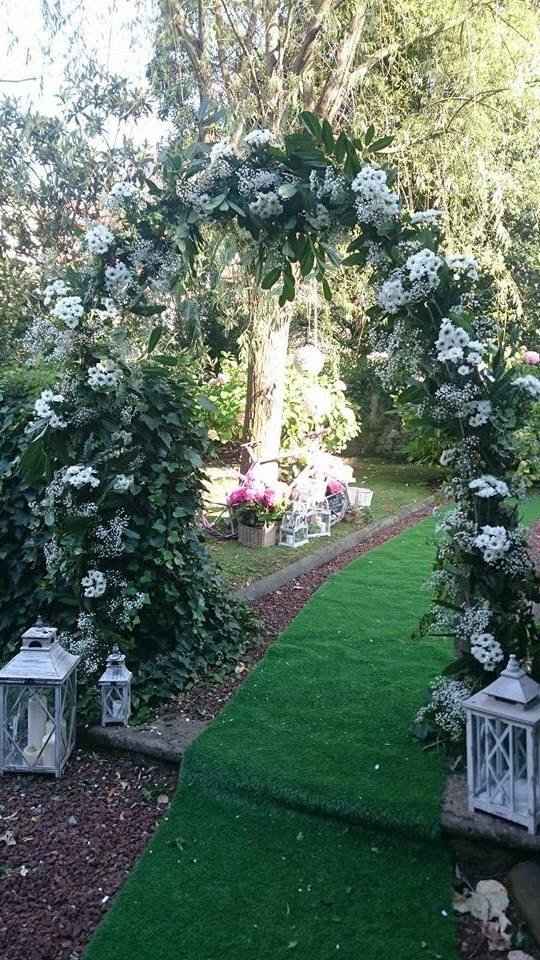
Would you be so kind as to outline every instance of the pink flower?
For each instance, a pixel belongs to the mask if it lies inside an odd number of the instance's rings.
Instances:
[[[524,352],[523,357],[524,362],[529,365],[540,365],[540,353],[532,350],[528,350]]]
[[[344,486],[339,480],[335,479],[328,479],[326,487],[326,495],[333,495],[341,493],[344,491]]]
[[[252,502],[255,498],[254,490],[247,486],[242,486],[235,489],[229,493],[226,499],[227,505],[233,508],[242,504]]]

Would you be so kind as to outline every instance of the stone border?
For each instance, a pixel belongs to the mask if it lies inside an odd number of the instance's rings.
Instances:
[[[235,595],[240,599],[247,601],[253,601],[261,598],[279,589],[287,583],[333,560],[341,554],[349,551],[379,532],[437,503],[438,497],[432,496],[424,500],[401,508],[396,514],[371,523],[362,528],[327,545],[314,553],[289,564],[283,568],[245,587],[235,591]]]
[[[452,774],[448,777],[442,805],[441,822],[442,830],[452,838],[464,840],[480,840],[496,846],[524,851],[538,855],[540,851],[540,835],[529,834],[526,829],[505,820],[479,812],[471,813],[468,808],[468,803],[465,775]]]

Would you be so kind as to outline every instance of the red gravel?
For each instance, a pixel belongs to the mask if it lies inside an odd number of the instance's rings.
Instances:
[[[77,960],[102,916],[108,902],[120,886],[146,844],[175,789],[178,771],[159,765],[140,766],[128,760],[77,751],[71,759],[61,781],[46,776],[6,775],[0,779],[0,957],[4,960]]]

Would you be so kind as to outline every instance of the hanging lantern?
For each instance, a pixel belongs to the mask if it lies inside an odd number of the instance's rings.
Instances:
[[[75,744],[76,696],[77,689],[76,670],[80,657],[71,654],[60,645],[57,638],[58,631],[39,620],[23,634],[20,652],[0,671],[0,772],[54,773],[57,777],[61,775]]]
[[[101,692],[102,714],[102,726],[120,724],[127,727],[131,711],[131,688],[132,674],[125,665],[126,658],[116,645],[107,659],[106,668],[98,682]]]
[[[469,807],[471,811],[480,810],[525,826],[534,834],[540,821],[540,685],[525,673],[516,657],[512,655],[507,666],[498,679],[464,702],[467,719],[467,762]]]
[[[291,510],[284,515],[281,521],[279,545],[293,548],[297,548],[309,542],[308,529],[308,525],[305,511],[299,510]]]
[[[308,511],[307,515],[308,529],[308,535],[310,539],[331,535],[331,511],[326,499],[312,505]]]
[[[299,372],[316,376],[322,371],[326,358],[322,351],[314,344],[308,343],[296,350],[294,354],[294,364]]]
[[[316,420],[321,420],[328,416],[332,408],[332,398],[330,392],[318,384],[313,385],[308,386],[304,393],[304,402],[308,414]]]

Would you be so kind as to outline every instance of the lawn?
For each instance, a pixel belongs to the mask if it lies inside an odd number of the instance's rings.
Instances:
[[[358,484],[372,488],[374,493],[371,509],[360,513],[355,519],[338,524],[332,530],[332,540],[342,538],[374,521],[396,514],[402,507],[420,502],[433,493],[437,483],[438,474],[436,468],[410,464],[390,463],[380,460],[351,458],[346,461],[353,467]],[[274,572],[295,561],[318,550],[329,541],[325,538],[314,540],[302,547],[295,550],[283,547],[252,549],[241,546],[235,541],[209,541],[209,550],[218,563],[231,586],[238,589]],[[209,472],[211,477],[209,499],[223,502],[227,491],[235,484],[236,476],[233,470],[214,468]]]

